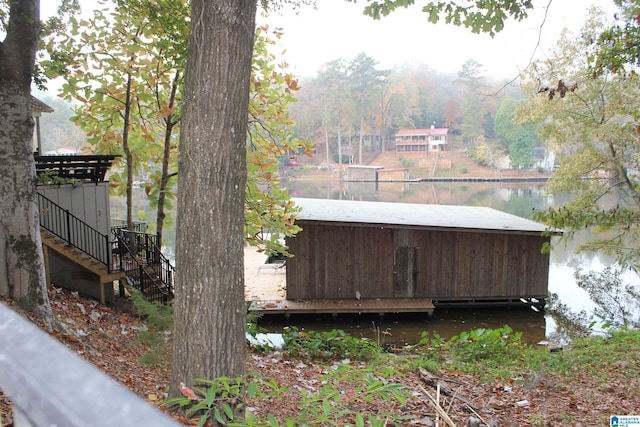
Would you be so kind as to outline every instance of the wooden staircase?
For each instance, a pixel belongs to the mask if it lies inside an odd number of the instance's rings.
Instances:
[[[76,264],[87,271],[97,276],[100,284],[100,300],[103,305],[105,302],[105,295],[104,288],[105,284],[109,284],[116,280],[122,279],[126,276],[125,272],[121,271],[110,272],[108,266],[100,262],[74,247],[65,243],[63,240],[46,231],[41,229],[41,236],[44,252],[47,279],[47,283],[50,283],[49,268],[48,251],[51,250],[68,260]]]
[[[143,293],[148,300],[165,304],[171,303],[173,297],[173,283],[175,275],[175,269],[168,259],[161,252],[157,244],[157,236],[142,232],[118,229],[113,231],[117,242],[117,250],[120,270],[125,271],[127,282]]]
[[[53,251],[63,258],[75,264],[95,277],[100,286],[100,300],[104,305],[106,298],[104,285],[111,285],[114,281],[126,279],[129,284],[142,292],[149,301],[167,304],[173,300],[173,288],[175,269],[168,259],[163,255],[159,248],[157,235],[135,230],[127,230],[125,226],[112,226],[108,236],[93,228],[67,210],[38,193],[38,200],[40,215],[41,238],[44,249],[47,283],[51,283],[49,251]]]

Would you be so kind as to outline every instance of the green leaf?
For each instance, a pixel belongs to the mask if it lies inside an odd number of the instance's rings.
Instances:
[[[227,418],[228,419],[230,420],[234,418],[233,410],[229,404],[225,403],[223,403],[222,406],[224,412]]]
[[[247,387],[247,396],[251,398],[257,395],[259,391],[259,389],[256,383],[254,382],[250,382]]]
[[[206,401],[207,406],[212,407],[216,399],[217,391],[217,389],[215,385],[211,385],[206,389],[205,398],[205,403]]]
[[[217,422],[220,424],[224,425],[226,422],[226,421],[220,412],[218,407],[215,407],[214,410],[214,416]]]

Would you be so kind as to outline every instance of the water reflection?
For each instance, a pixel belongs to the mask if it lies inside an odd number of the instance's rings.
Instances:
[[[419,343],[423,331],[428,332],[430,338],[435,334],[447,339],[466,331],[479,328],[499,328],[508,324],[514,331],[522,332],[522,341],[533,344],[544,340],[546,335],[546,320],[543,312],[536,312],[524,305],[507,309],[484,308],[464,309],[438,309],[430,319],[427,315],[405,314],[367,315],[342,315],[335,317],[328,315],[292,315],[290,319],[279,316],[265,316],[258,320],[258,326],[269,333],[281,333],[286,326],[294,326],[300,329],[320,331],[327,331],[340,328],[352,336],[371,339],[382,344],[392,344],[399,347],[409,344]]]
[[[292,181],[287,183],[287,187],[292,196],[299,197],[367,201],[426,204],[439,204],[489,207],[531,219],[534,209],[543,209],[552,204],[552,200],[544,195],[542,183],[518,183],[480,182],[464,183],[442,182],[394,182],[384,183],[362,182],[314,181]]]

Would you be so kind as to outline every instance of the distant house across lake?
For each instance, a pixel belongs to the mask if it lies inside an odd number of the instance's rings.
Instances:
[[[435,128],[433,125],[431,128],[423,129],[401,129],[395,134],[394,141],[395,139],[396,152],[400,155],[423,155],[432,152],[446,151],[447,147],[448,128]]]

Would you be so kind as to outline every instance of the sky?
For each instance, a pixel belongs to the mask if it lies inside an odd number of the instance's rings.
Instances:
[[[505,29],[493,38],[485,34],[474,35],[467,29],[444,24],[430,24],[418,6],[407,9],[397,10],[378,21],[361,14],[366,2],[361,0],[356,4],[342,0],[317,0],[316,10],[310,6],[303,8],[297,16],[291,12],[278,16],[271,15],[265,21],[272,27],[282,27],[285,32],[280,44],[287,50],[284,57],[294,73],[301,77],[314,77],[321,65],[339,58],[352,59],[360,52],[364,52],[377,61],[379,70],[396,66],[424,64],[442,73],[457,73],[468,59],[473,59],[483,65],[486,75],[499,79],[516,77],[519,71],[526,67],[533,54],[540,56],[544,51],[536,48],[540,34],[542,46],[550,46],[557,40],[562,28],[566,27],[575,31],[579,30],[590,5],[598,5],[611,14],[615,11],[612,0],[534,0],[535,8],[527,19],[519,22],[511,20],[506,23]],[[548,5],[546,22],[544,16]]]
[[[615,9],[612,0],[533,0],[535,8],[527,19],[519,22],[508,20],[503,31],[493,38],[485,34],[473,34],[467,29],[444,24],[430,24],[419,6],[397,10],[378,21],[361,14],[367,0],[359,0],[357,4],[344,0],[316,0],[317,6],[305,6],[296,14],[289,10],[266,17],[258,17],[259,23],[268,23],[271,28],[281,27],[284,31],[279,50],[287,50],[281,57],[290,65],[290,70],[299,77],[314,77],[322,65],[340,58],[350,60],[362,51],[378,62],[378,69],[388,69],[398,66],[413,66],[424,64],[441,73],[457,73],[468,59],[473,59],[482,65],[486,75],[498,79],[514,79],[529,63],[532,56],[539,57],[544,54],[544,48],[553,45],[564,26],[577,32],[583,22],[589,5],[599,5],[612,15]],[[56,2],[49,0],[42,0],[42,18],[55,12]],[[96,0],[82,0],[84,12],[89,11]],[[539,36],[542,49],[536,48]]]

